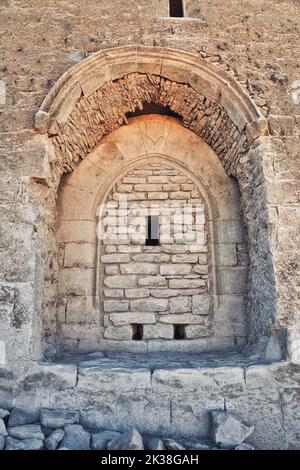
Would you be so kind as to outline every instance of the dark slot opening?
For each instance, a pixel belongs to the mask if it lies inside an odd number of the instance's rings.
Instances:
[[[182,340],[185,339],[185,325],[174,325],[174,339],[178,340]]]
[[[126,113],[126,116],[128,119],[134,117],[145,115],[155,114],[162,115],[166,115],[171,116],[180,120],[182,120],[182,118],[183,117],[171,110],[169,106],[163,106],[159,104],[143,102],[143,106],[142,109],[137,108],[135,111]]]
[[[143,325],[141,324],[132,324],[133,333],[132,338],[134,340],[139,341],[143,339]]]
[[[147,232],[146,245],[151,246],[157,246],[160,244],[159,237],[160,228],[159,227],[159,216],[155,216],[151,215],[153,216],[148,216],[147,221]]]
[[[183,4],[183,0],[169,0],[169,9],[170,17],[184,17],[184,11]]]

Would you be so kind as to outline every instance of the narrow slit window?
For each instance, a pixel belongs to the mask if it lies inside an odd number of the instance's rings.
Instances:
[[[147,232],[146,245],[153,246],[158,246],[160,243],[159,237],[160,233],[159,220],[159,216],[154,216],[152,215],[147,217]]]
[[[184,17],[184,13],[183,0],[169,0],[169,11],[170,17]]]
[[[141,324],[132,324],[132,328],[133,332],[132,339],[136,341],[141,341],[143,338],[143,325]]]
[[[177,340],[181,340],[185,339],[185,325],[174,325],[174,339]]]

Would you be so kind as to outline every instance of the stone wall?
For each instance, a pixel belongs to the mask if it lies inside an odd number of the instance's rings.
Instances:
[[[207,239],[208,226],[205,222],[204,202],[196,185],[191,179],[173,167],[164,165],[158,159],[157,163],[144,164],[133,169],[120,179],[107,198],[102,223],[107,229],[104,235],[102,253],[100,263],[104,266],[102,275],[103,285],[100,296],[105,298],[103,303],[105,332],[104,337],[110,339],[129,340],[133,337],[132,324],[143,324],[143,331],[140,339],[174,339],[174,325],[183,325],[182,339],[205,337],[211,335],[210,305],[208,278],[209,273]],[[147,246],[147,214],[157,217],[160,231],[160,246]],[[114,217],[118,217],[114,230],[109,231],[110,223],[115,223]],[[128,207],[124,208],[125,200]]]
[[[299,6],[293,0],[273,1],[202,1],[199,8],[194,1],[186,4],[191,18],[179,19],[167,18],[166,2],[146,2],[119,7],[118,1],[109,6],[92,0],[83,8],[79,1],[47,2],[46,6],[30,1],[9,0],[0,4],[3,26],[3,38],[1,78],[6,86],[6,101],[1,106],[1,189],[2,241],[1,269],[2,309],[7,308],[7,290],[11,292],[13,314],[11,325],[18,319],[19,328],[16,335],[14,326],[3,325],[3,340],[14,336],[16,347],[8,340],[6,357],[13,357],[18,350],[22,357],[41,356],[41,348],[38,339],[41,335],[42,317],[45,313],[50,317],[45,331],[50,339],[54,334],[53,314],[55,307],[55,291],[52,261],[55,257],[53,229],[48,227],[55,211],[54,193],[44,184],[47,155],[42,141],[33,130],[34,117],[39,106],[57,79],[69,68],[83,58],[106,47],[127,44],[166,46],[194,52],[208,61],[215,63],[235,76],[260,107],[269,123],[271,153],[262,160],[263,171],[268,172],[268,205],[273,215],[269,223],[274,238],[273,255],[276,265],[274,276],[277,288],[279,328],[290,327],[290,336],[296,342],[299,335],[297,316],[299,305],[297,298],[298,268],[295,262],[297,258],[297,242],[287,251],[285,241],[295,239],[291,231],[299,212],[299,202],[296,191],[296,183],[298,176],[297,141],[299,133],[299,114],[297,102],[291,99],[293,83],[299,78],[295,67],[298,52],[294,46],[299,34]],[[52,297],[52,308],[45,304],[44,295],[34,292],[34,284],[29,273],[34,270],[45,297]],[[49,267],[44,269],[42,261]],[[290,352],[296,355],[292,346]],[[45,250],[45,238],[48,245]],[[23,39],[26,34],[26,45]]]

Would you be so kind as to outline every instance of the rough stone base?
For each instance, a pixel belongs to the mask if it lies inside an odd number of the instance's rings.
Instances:
[[[134,426],[140,433],[189,438],[208,439],[210,430],[209,410],[218,409],[225,409],[238,415],[244,422],[255,426],[255,430],[249,441],[257,449],[299,449],[300,413],[300,367],[284,362],[269,364],[254,364],[235,354],[220,358],[214,355],[198,356],[193,355],[153,354],[146,356],[123,354],[121,359],[117,355],[97,353],[70,359],[66,358],[59,363],[29,363],[25,366],[0,367],[0,407],[24,406],[30,409],[38,409],[42,407],[80,410],[82,423],[87,427],[124,431]]]

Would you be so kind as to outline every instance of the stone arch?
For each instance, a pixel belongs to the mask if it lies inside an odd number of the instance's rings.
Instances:
[[[181,124],[203,139],[217,154],[228,175],[237,177],[241,191],[243,211],[248,234],[251,269],[249,277],[248,298],[248,311],[250,319],[250,341],[255,342],[260,337],[264,338],[264,344],[276,325],[276,290],[268,224],[268,213],[265,184],[261,161],[263,152],[268,151],[265,147],[263,138],[267,131],[266,121],[247,93],[232,76],[195,55],[171,49],[142,47],[121,47],[102,51],[83,61],[63,75],[45,99],[36,117],[35,127],[38,132],[46,134],[55,155],[50,163],[50,174],[47,182],[56,191],[62,174],[69,173],[97,147],[103,137],[127,123],[127,114],[143,107],[143,103],[152,103],[168,107],[181,117]],[[259,289],[264,284],[264,290]]]

